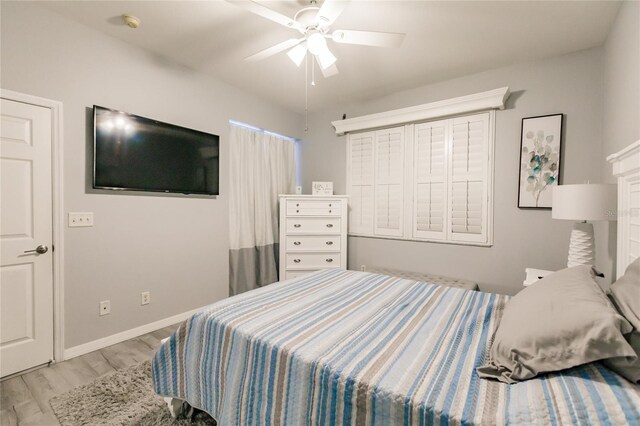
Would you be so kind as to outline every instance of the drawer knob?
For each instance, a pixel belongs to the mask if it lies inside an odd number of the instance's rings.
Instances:
[[[332,204],[330,202],[329,207],[332,207]]]
[[[301,224],[294,224],[295,229],[296,228],[300,228],[301,226]]]
[[[299,204],[296,204],[296,207],[299,207]]]
[[[326,262],[330,263],[334,261],[333,260],[332,258],[328,258],[327,257]]]
[[[299,263],[302,261],[299,259],[294,259],[294,261],[293,259],[294,263]]]
[[[299,213],[299,210],[296,210],[296,213]]]
[[[333,226],[333,224],[327,224],[326,227],[328,228],[332,228]]]
[[[293,244],[297,246],[298,246],[302,243],[299,241],[295,241]]]
[[[331,211],[333,210],[329,210],[329,213],[333,212]]]
[[[333,241],[328,241],[327,240],[326,245],[333,245]]]

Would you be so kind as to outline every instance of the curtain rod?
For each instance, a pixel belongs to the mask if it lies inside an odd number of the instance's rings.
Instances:
[[[283,135],[273,132],[241,122],[234,120],[229,120],[229,124],[245,128],[270,135],[295,142],[298,142],[299,140],[295,138]]]

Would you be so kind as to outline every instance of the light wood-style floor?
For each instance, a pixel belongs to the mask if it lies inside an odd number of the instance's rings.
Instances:
[[[5,426],[19,425],[23,426],[34,425],[40,426],[59,425],[57,420],[49,404],[50,399],[73,388],[90,382],[100,376],[141,362],[150,359],[160,345],[161,340],[169,336],[178,326],[177,324],[153,332],[88,354],[22,374],[2,381],[0,385],[0,425]]]

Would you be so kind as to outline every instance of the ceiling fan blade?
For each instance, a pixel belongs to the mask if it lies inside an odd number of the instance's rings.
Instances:
[[[337,30],[332,33],[332,37],[334,41],[339,43],[363,45],[379,47],[399,47],[404,40],[405,34],[399,33],[391,33],[367,31],[349,30]]]
[[[328,78],[338,74],[339,72],[337,67],[335,63],[323,70],[321,66],[320,68],[322,73],[325,78]]]
[[[291,39],[287,40],[269,48],[263,50],[244,59],[247,61],[254,62],[264,59],[288,49],[292,48],[300,43],[306,39],[304,37],[299,39]]]
[[[292,29],[301,30],[300,24],[292,19],[257,2],[252,0],[225,0],[228,2],[241,7],[257,15]]]
[[[327,27],[331,25],[340,15],[349,2],[348,0],[325,0],[317,14],[317,21],[320,26]]]

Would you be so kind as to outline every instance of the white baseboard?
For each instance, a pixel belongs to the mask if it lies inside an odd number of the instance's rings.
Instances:
[[[86,343],[80,345],[65,349],[63,360],[67,360],[134,338],[180,322],[187,319],[197,312],[203,309],[203,307],[182,313],[147,324]]]

